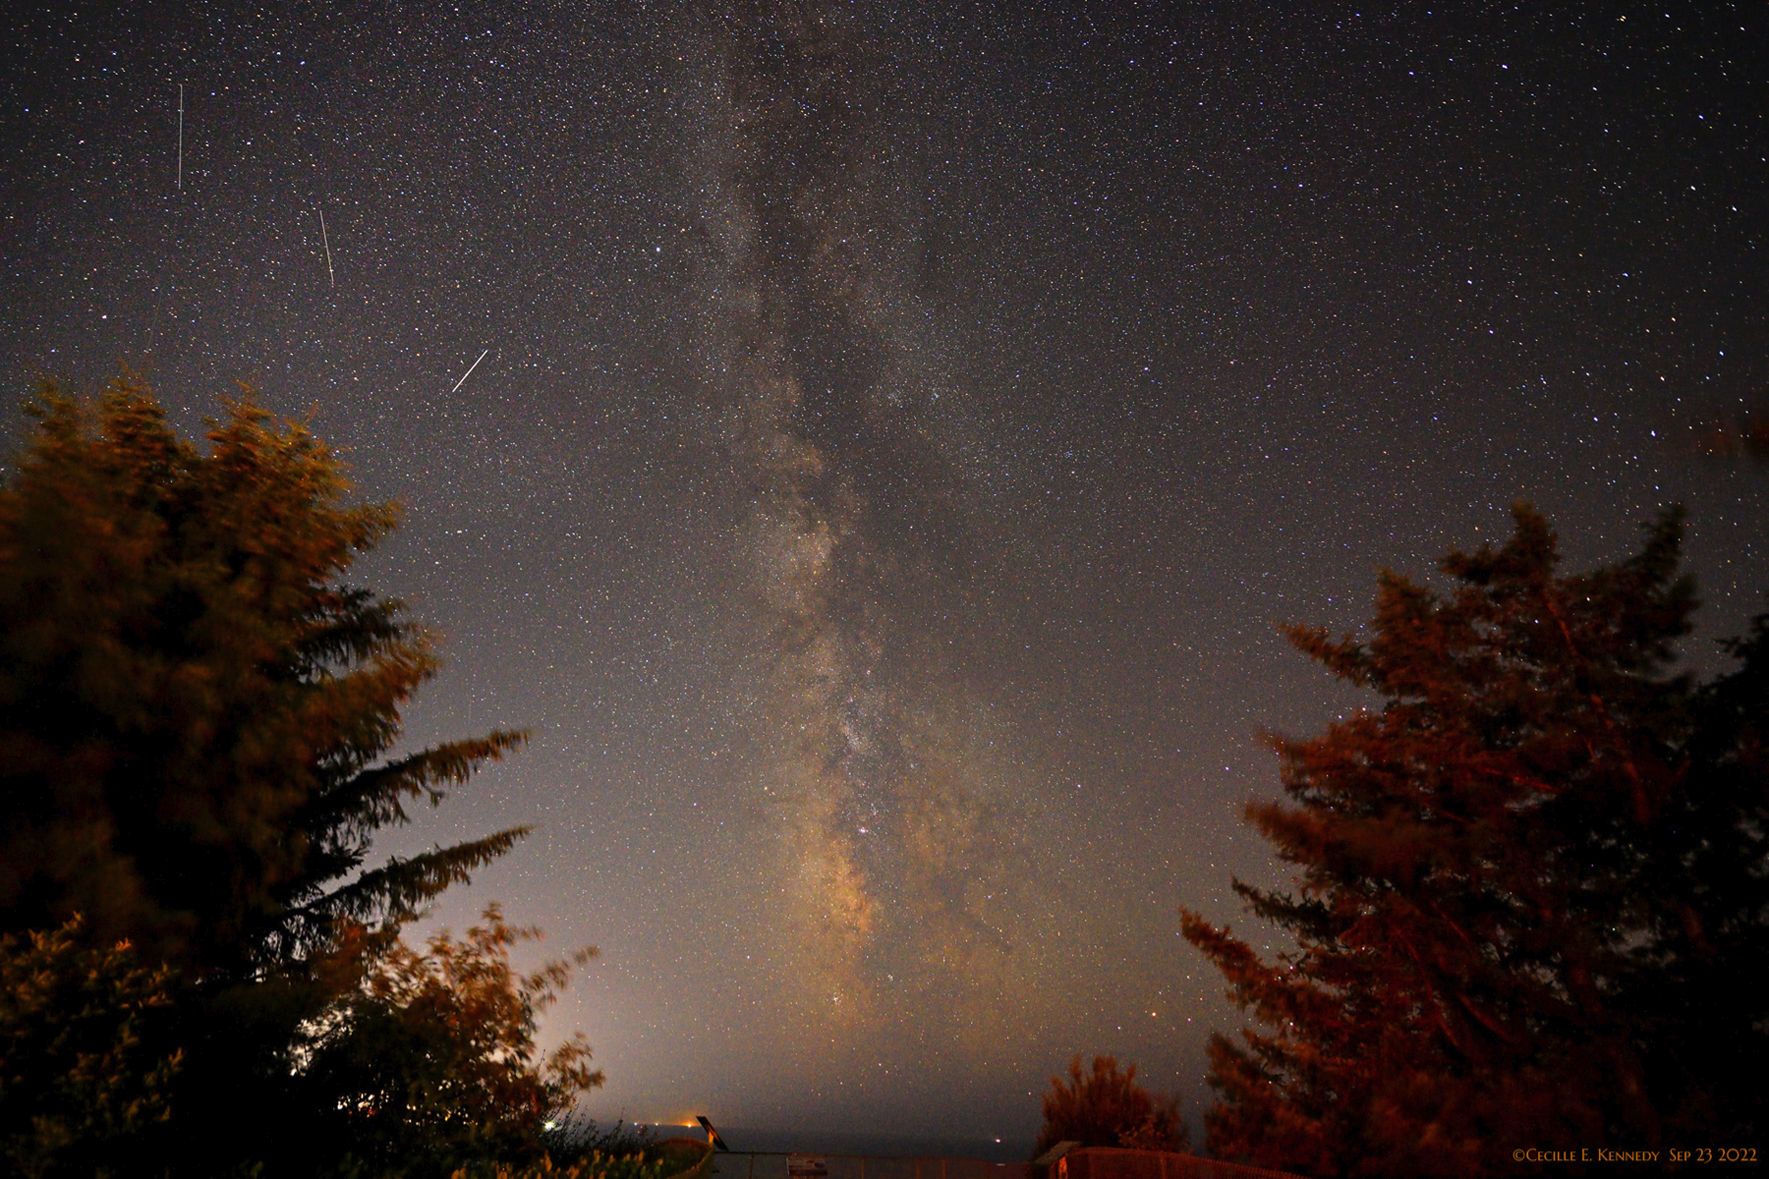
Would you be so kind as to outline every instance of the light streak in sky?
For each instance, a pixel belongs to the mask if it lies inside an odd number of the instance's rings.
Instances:
[[[489,347],[481,352],[479,356],[460,378],[451,389],[450,393],[458,391],[462,386],[470,375],[489,352]]]
[[[331,288],[335,290],[335,279],[332,256],[329,246],[329,237],[327,233],[323,211],[323,207],[317,210],[322,234],[322,243],[324,247],[328,271],[328,278]]]

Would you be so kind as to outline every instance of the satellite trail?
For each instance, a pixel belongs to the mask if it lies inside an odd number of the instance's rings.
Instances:
[[[328,278],[331,289],[335,289],[335,276],[333,268],[332,256],[329,247],[329,238],[326,231],[323,207],[317,209],[322,233],[322,243],[325,253],[328,271]]]
[[[489,347],[481,352],[479,356],[450,390],[451,393],[458,391],[470,375],[489,352]]]
[[[179,91],[177,149],[177,169],[176,188],[181,191],[182,187],[182,153],[184,122],[184,84],[179,84]]]

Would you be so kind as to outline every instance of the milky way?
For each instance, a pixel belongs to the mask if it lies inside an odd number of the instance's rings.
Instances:
[[[913,289],[916,240],[906,206],[918,195],[889,139],[866,36],[836,7],[785,5],[736,11],[708,29],[705,166],[712,177],[705,222],[715,249],[702,279],[709,386],[748,510],[741,526],[763,647],[776,651],[756,717],[766,753],[759,787],[779,817],[785,966],[804,1019],[841,1028],[889,1023],[916,1037],[990,1036],[1013,972],[1028,970],[1030,925],[1015,919],[1035,878],[1023,841],[1037,781],[1010,781],[992,751],[1004,734],[978,690],[957,675],[975,628],[972,500],[942,432],[959,428],[938,404],[951,381],[929,363],[930,310]]]

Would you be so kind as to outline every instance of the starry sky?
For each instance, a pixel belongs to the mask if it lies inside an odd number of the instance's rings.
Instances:
[[[407,717],[414,743],[526,725],[533,743],[382,844],[400,853],[522,822],[537,832],[434,914],[457,929],[493,898],[561,949],[592,942],[603,952],[549,1018],[548,1035],[584,1028],[609,1079],[588,1105],[599,1117],[992,1137],[1029,1147],[1046,1078],[1076,1052],[1113,1051],[1198,1111],[1208,1030],[1237,1026],[1220,981],[1177,936],[1181,903],[1245,929],[1229,880],[1283,881],[1240,809],[1279,788],[1261,730],[1308,734],[1357,701],[1283,643],[1278,623],[1361,624],[1382,566],[1426,576],[1444,550],[1503,538],[1516,498],[1548,511],[1574,567],[1621,557],[1663,504],[1685,503],[1704,613],[1692,660],[1762,607],[1769,582],[1769,470],[1709,453],[1705,439],[1763,408],[1769,369],[1769,11],[1761,4],[903,4],[773,4],[53,4],[9,21],[0,103],[0,372],[18,400],[45,374],[93,389],[124,359],[147,370],[181,427],[195,432],[240,380],[346,452],[362,496],[402,500],[407,522],[359,571],[440,632],[449,664]]]

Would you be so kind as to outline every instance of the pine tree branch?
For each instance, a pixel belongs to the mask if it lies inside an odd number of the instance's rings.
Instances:
[[[1648,825],[1652,817],[1645,786],[1633,753],[1632,746],[1615,720],[1602,696],[1593,688],[1585,694],[1613,743],[1622,752],[1622,770],[1632,789],[1636,821],[1643,827]],[[1574,637],[1565,616],[1550,587],[1544,585],[1541,589],[1541,598],[1582,678],[1594,683],[1589,662]],[[1595,742],[1580,732],[1593,766],[1599,763],[1600,757]]]
[[[446,795],[436,784],[463,785],[484,762],[498,760],[527,742],[527,730],[497,730],[484,737],[445,743],[384,765],[366,769],[313,801],[299,821],[305,827],[318,821],[329,825],[344,821],[348,827],[374,829],[390,823],[406,823],[410,819],[399,800],[425,794],[434,806]]]
[[[395,857],[382,867],[369,872],[296,911],[302,915],[328,920],[344,917],[363,922],[378,920],[400,925],[418,914],[423,904],[451,884],[468,884],[471,871],[501,856],[533,829],[524,825],[446,848],[440,848],[406,859]]]

